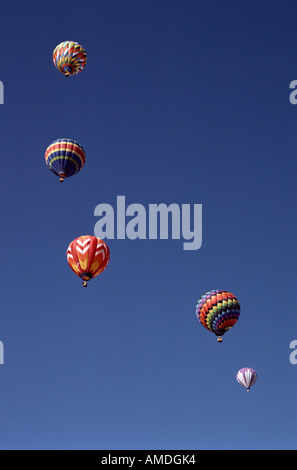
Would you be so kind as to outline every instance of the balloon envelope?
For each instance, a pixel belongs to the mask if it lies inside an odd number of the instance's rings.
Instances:
[[[249,391],[250,387],[256,382],[257,378],[257,374],[255,370],[254,369],[245,367],[241,369],[237,372],[236,377],[237,381]]]
[[[240,314],[240,305],[238,299],[230,292],[222,290],[213,290],[201,296],[197,302],[196,307],[196,314],[199,321],[204,327],[218,336],[218,341],[222,341],[221,336],[234,326],[238,319]]]
[[[107,266],[109,262],[110,256],[109,248],[105,242],[99,238],[94,236],[86,235],[85,236],[81,236],[73,240],[69,245],[67,251],[67,261],[71,269],[84,281],[82,285],[86,286],[86,282],[100,274]]]
[[[76,42],[72,41],[64,41],[55,48],[53,52],[53,60],[54,64],[59,71],[67,77],[71,75],[75,75],[82,71],[86,64],[87,58],[85,49],[81,45]]]
[[[50,170],[58,176],[60,177],[60,181],[64,181],[64,178],[70,177],[74,175],[80,171],[83,167],[85,163],[85,152],[83,148],[80,144],[75,141],[71,139],[57,139],[46,149],[45,156],[45,161]]]

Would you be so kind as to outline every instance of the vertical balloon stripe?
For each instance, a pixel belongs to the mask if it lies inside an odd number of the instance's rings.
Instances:
[[[83,237],[79,237],[76,241],[76,246],[75,248],[77,252],[81,270],[84,272],[88,272],[89,271],[89,267],[90,261],[93,257],[94,248],[93,250],[92,248],[93,244],[97,242],[97,241],[93,239],[89,236],[81,236]]]

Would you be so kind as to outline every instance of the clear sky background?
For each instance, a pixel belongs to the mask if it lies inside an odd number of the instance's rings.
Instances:
[[[296,293],[296,241],[297,107],[289,103],[290,82],[297,79],[297,2],[276,0],[200,0],[18,1],[0,1],[1,77],[5,90],[5,101],[0,109],[1,187],[1,286],[0,339],[4,345],[4,365],[0,365],[0,449],[297,449],[296,408],[297,365],[291,365],[289,343],[297,338]],[[66,262],[66,248],[79,235],[94,234],[96,205],[105,202],[116,208],[117,195],[125,195],[127,204],[138,203],[147,208],[152,203],[203,204],[203,244],[198,251],[183,251],[182,240],[106,240],[112,254],[107,269],[84,289]],[[236,325],[218,344],[214,335],[201,326],[195,315],[196,300],[211,289],[227,289],[241,301],[241,315]],[[86,164],[82,171],[62,184],[46,167],[43,154],[51,141],[64,137],[76,140],[86,149]],[[86,68],[77,76],[66,79],[53,65],[52,53],[57,44],[66,40],[75,40],[85,47],[88,59]],[[235,378],[237,370],[249,366],[258,371],[258,380],[248,394]]]

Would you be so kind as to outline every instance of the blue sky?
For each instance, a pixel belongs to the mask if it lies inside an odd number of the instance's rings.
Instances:
[[[296,3],[292,1],[264,1],[138,0],[22,2],[1,0],[0,32],[2,51],[0,80],[4,83],[5,101],[0,107],[2,260],[1,282],[0,339],[4,343],[5,363],[0,368],[0,449],[296,449],[296,367],[289,362],[289,343],[297,338],[296,301],[296,191],[297,107],[289,102],[289,83],[297,78]],[[203,204],[203,246],[197,251],[184,251],[181,240],[106,240],[111,256],[108,268],[85,289],[66,263],[66,248],[79,235],[94,234],[94,208],[102,202],[116,207],[117,195],[125,195],[127,204]],[[224,336],[222,345],[195,318],[196,300],[211,289],[227,289],[238,297],[242,313],[235,327]],[[46,148],[53,140],[66,137],[78,141],[86,151],[86,164],[82,171],[62,184],[47,168],[43,159]],[[66,79],[53,67],[52,50],[63,40],[75,40],[85,47],[88,59],[86,68],[77,76]],[[237,370],[249,366],[258,371],[258,380],[248,394],[235,380]]]

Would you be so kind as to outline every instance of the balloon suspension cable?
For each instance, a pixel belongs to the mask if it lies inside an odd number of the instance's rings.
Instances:
[[[217,340],[220,344],[223,340],[221,336],[218,336]]]

